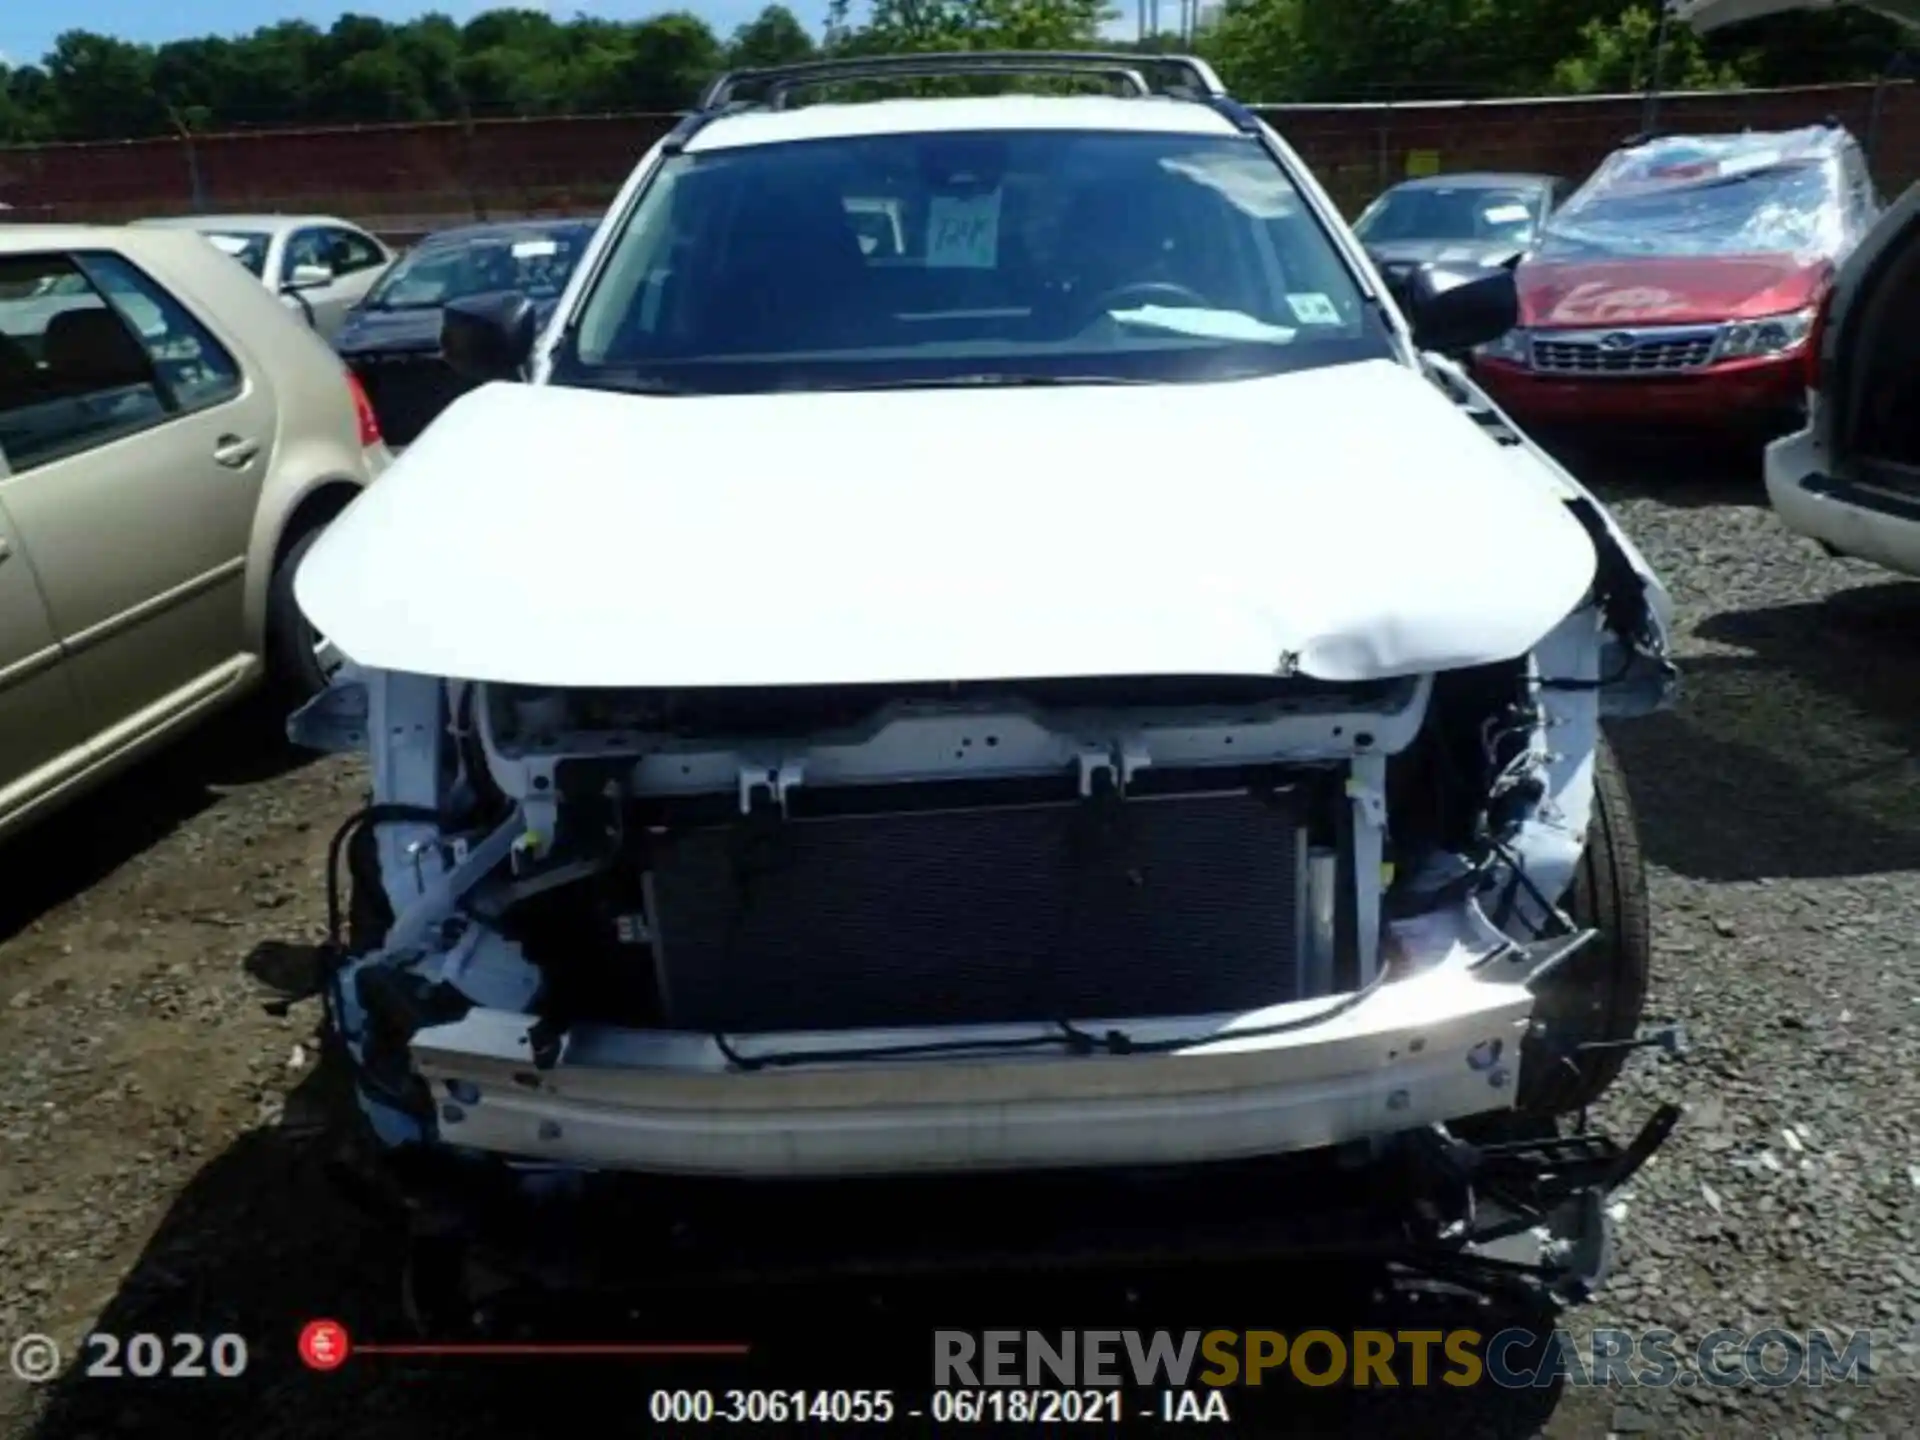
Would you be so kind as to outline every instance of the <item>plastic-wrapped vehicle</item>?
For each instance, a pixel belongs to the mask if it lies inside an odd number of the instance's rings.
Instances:
[[[1534,250],[1519,264],[1520,322],[1513,331],[1474,354],[1474,371],[1489,392],[1522,423],[1649,422],[1779,432],[1798,421],[1808,380],[1808,339],[1836,269],[1874,222],[1880,209],[1864,158],[1854,138],[1840,127],[1818,126],[1787,132],[1661,137],[1615,151],[1543,227]]]
[[[1514,318],[1510,273],[1421,271],[1403,314],[1307,168],[1199,62],[1179,57],[985,54],[833,62],[725,77],[628,181],[543,330],[525,297],[453,301],[443,348],[480,386],[444,411],[307,559],[299,601],[357,665],[291,726],[308,745],[370,752],[374,802],[338,835],[334,934],[315,975],[359,1103],[350,1127],[431,1230],[544,1280],[633,1266],[650,1279],[709,1264],[776,1269],[797,1245],[837,1263],[928,1262],[927,1191],[943,1203],[942,1247],[997,1228],[998,1254],[1094,1248],[1131,1206],[1162,1252],[1244,1225],[1273,1245],[1351,1243],[1458,1267],[1496,1241],[1527,1249],[1516,1275],[1556,1292],[1593,1278],[1602,1195],[1658,1142],[1666,1113],[1633,1145],[1499,1128],[1576,1111],[1607,1085],[1637,1037],[1648,962],[1646,888],[1631,808],[1599,723],[1668,703],[1667,596],[1639,553],[1590,494],[1510,426],[1442,352],[1501,334]],[[1121,93],[788,104],[799,87],[851,80],[1072,71],[1104,76]],[[1035,1176],[1081,1198],[1067,1236],[1037,1218]],[[767,1219],[834,1181],[833,1201],[796,1226]],[[870,245],[876,213],[904,242]]]

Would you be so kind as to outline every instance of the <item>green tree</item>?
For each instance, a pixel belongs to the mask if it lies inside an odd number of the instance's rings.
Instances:
[[[850,55],[1001,49],[1085,49],[1101,45],[1101,26],[1115,13],[1104,0],[872,0],[864,24],[853,24],[848,0],[831,0],[828,11],[825,48],[833,54]],[[866,85],[835,87],[830,98],[857,98],[876,93],[929,95],[983,93],[1005,88],[1002,81],[986,79],[975,81],[922,81],[907,85],[889,84],[883,92]]]
[[[551,114],[559,97],[566,93],[571,79],[563,57],[545,54],[530,55],[504,44],[458,54],[455,60],[455,76],[460,97],[472,116]]]
[[[815,42],[791,10],[781,5],[769,5],[753,20],[737,28],[728,43],[726,60],[730,66],[746,68],[788,64],[807,60],[816,54]]]
[[[303,22],[286,22],[263,28],[234,42],[230,52],[231,65],[220,100],[214,105],[213,125],[224,127],[287,125],[309,121],[316,114],[313,91],[323,69],[322,52],[324,38],[318,28]]]
[[[1098,43],[1102,24],[1116,13],[1104,0],[873,0],[865,24],[853,25],[848,0],[832,0],[828,13],[828,44],[837,49],[867,53],[923,50],[1022,48],[1084,48]]]
[[[530,53],[553,51],[564,47],[566,27],[555,21],[546,10],[526,8],[487,9],[467,22],[462,31],[463,44],[469,52],[499,47]]]
[[[211,38],[175,42],[160,46],[154,55],[152,70],[154,88],[165,106],[179,119],[197,130],[209,126],[232,82],[230,43],[223,39]]]
[[[433,12],[395,30],[395,43],[402,59],[417,77],[419,92],[430,115],[441,117],[464,115],[470,106],[459,78],[459,64],[462,57],[461,29],[447,16]]]
[[[1734,26],[1706,37],[1705,50],[1712,59],[1736,66],[1749,84],[1763,86],[1801,85],[1866,80],[1878,77],[1908,38],[1899,25],[1889,18],[1848,4],[1827,12],[1787,12]]]
[[[695,103],[704,84],[723,67],[723,49],[717,37],[703,21],[689,13],[675,11],[631,27],[625,58],[611,69],[609,77],[615,87],[596,108],[612,111],[673,111]]]
[[[0,144],[21,143],[46,137],[41,115],[22,95],[28,86],[26,68],[13,68],[0,61]]]
[[[1339,0],[1229,0],[1223,14],[1202,33],[1200,44],[1233,89],[1253,99],[1307,101],[1447,98],[1527,94],[1551,90],[1556,67],[1590,25],[1614,23],[1632,0]]]
[[[632,107],[625,99],[625,79],[632,48],[629,27],[614,22],[578,20],[566,30],[563,47],[566,108],[609,113]]]
[[[320,42],[315,78],[309,92],[309,103],[319,112],[317,118],[356,123],[431,118],[435,113],[426,96],[422,75],[399,43],[397,29],[376,18],[349,13],[339,18]]]
[[[1659,87],[1664,90],[1690,90],[1735,87],[1742,82],[1738,66],[1711,58],[1696,35],[1687,27],[1669,24],[1662,44],[1658,13],[1635,4],[1610,21],[1595,19],[1580,28],[1578,49],[1557,63],[1552,77],[1555,90],[1571,93],[1626,93],[1643,91],[1653,83],[1657,70]]]
[[[0,143],[31,143],[55,138],[57,134],[56,113],[57,103],[50,78],[43,69],[36,66],[23,66],[10,69],[0,65]]]
[[[57,37],[53,51],[46,57],[45,68],[52,87],[55,127],[66,137],[80,139],[150,136],[166,132],[168,125],[165,109],[156,92],[154,81],[154,52],[150,48],[83,31],[68,31]]]

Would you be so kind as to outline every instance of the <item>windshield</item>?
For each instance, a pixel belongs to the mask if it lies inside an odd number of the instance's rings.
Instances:
[[[1819,160],[1805,160],[1735,169],[1709,161],[1595,185],[1573,197],[1545,227],[1537,254],[1544,260],[1649,256],[1691,256],[1832,253],[1838,246],[1842,215],[1838,182],[1831,165]]]
[[[371,292],[365,305],[376,310],[436,309],[455,299],[478,294],[518,291],[536,300],[554,299],[564,288],[590,234],[590,227],[580,226],[428,241],[398,260]]]
[[[676,155],[666,160],[619,233],[604,269],[553,357],[557,383],[759,390],[958,380],[1200,379],[1332,364],[1392,354],[1385,328],[1278,163],[1253,138],[1047,131],[865,136]]]
[[[1530,187],[1462,187],[1420,186],[1391,189],[1371,206],[1356,225],[1356,232],[1367,243],[1403,241],[1478,241],[1525,246],[1531,242],[1539,217],[1544,192]]]
[[[263,277],[271,238],[268,234],[257,232],[219,231],[203,233],[210,243],[242,264],[257,278]]]

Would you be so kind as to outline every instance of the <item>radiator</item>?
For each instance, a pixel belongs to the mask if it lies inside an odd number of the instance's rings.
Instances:
[[[1239,793],[777,821],[685,831],[656,842],[648,877],[650,915],[667,1024],[675,1028],[737,1032],[1184,1014],[1237,1010],[1299,998],[1307,841],[1291,798]]]

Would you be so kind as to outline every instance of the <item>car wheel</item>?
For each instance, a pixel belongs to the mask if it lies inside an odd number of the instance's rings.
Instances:
[[[478,1334],[473,1302],[466,1282],[466,1249],[453,1237],[411,1235],[401,1276],[401,1305],[404,1318],[415,1336],[443,1342]]]
[[[1545,1035],[1530,1036],[1523,1046],[1518,1108],[1533,1115],[1555,1115],[1577,1110],[1595,1101],[1617,1078],[1630,1051],[1617,1043],[1635,1037],[1644,1011],[1651,964],[1651,930],[1647,878],[1635,813],[1618,763],[1603,736],[1595,749],[1593,806],[1587,841],[1567,910],[1580,927],[1598,930],[1596,938],[1546,979],[1536,1004],[1535,1019],[1544,1023]],[[1598,1042],[1612,1047],[1579,1053],[1578,1046]]]
[[[348,883],[345,938],[348,954],[358,956],[380,948],[395,917],[380,874],[377,842],[374,825],[362,825],[351,837],[346,848]]]
[[[267,619],[267,659],[271,684],[290,706],[297,706],[326,688],[344,660],[337,650],[311,624],[299,609],[292,584],[301,561],[325,528],[317,525],[297,538],[283,556],[271,577]]]

